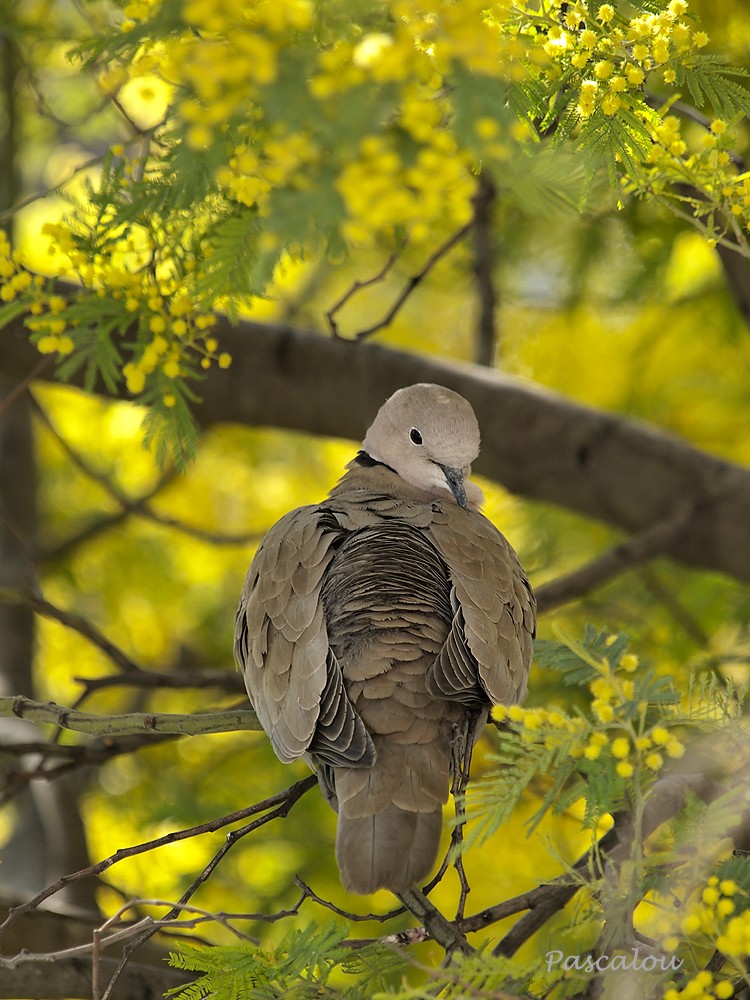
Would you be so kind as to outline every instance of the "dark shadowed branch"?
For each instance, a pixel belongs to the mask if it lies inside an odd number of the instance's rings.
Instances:
[[[377,408],[396,388],[419,381],[438,382],[464,395],[474,406],[484,436],[476,471],[504,484],[509,490],[605,521],[629,534],[640,532],[666,517],[682,497],[702,498],[685,530],[669,547],[668,555],[686,563],[727,573],[745,581],[750,580],[750,470],[696,449],[683,440],[630,419],[585,407],[547,390],[479,366],[462,365],[402,352],[366,341],[355,345],[304,330],[242,321],[234,327],[220,317],[216,333],[236,360],[229,370],[211,369],[200,385],[201,402],[195,408],[195,417],[204,428],[219,423],[271,426],[360,440]],[[12,379],[24,378],[39,362],[19,319],[6,327],[0,372]]]
[[[497,349],[497,295],[494,282],[494,259],[492,211],[497,195],[490,179],[483,174],[479,178],[478,190],[473,202],[474,208],[473,231],[474,267],[479,313],[477,318],[474,359],[477,364],[492,367],[494,363]]]
[[[689,498],[677,503],[676,508],[664,518],[609,550],[589,563],[566,575],[541,586],[536,591],[539,610],[543,612],[583,597],[597,587],[609,582],[624,572],[641,565],[651,559],[668,551],[670,547],[688,527],[696,507],[696,501]]]

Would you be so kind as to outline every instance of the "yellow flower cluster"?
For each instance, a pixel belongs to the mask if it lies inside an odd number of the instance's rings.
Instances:
[[[31,287],[33,282],[32,276],[23,266],[23,255],[17,251],[12,251],[4,231],[0,229],[0,282],[0,301],[7,303],[12,302]]]
[[[151,376],[156,375],[164,404],[172,407],[177,402],[173,382],[187,374],[187,367],[196,359],[203,368],[209,368],[214,360],[222,367],[228,367],[232,359],[227,353],[219,353],[217,340],[209,334],[216,321],[214,316],[198,308],[182,279],[176,277],[171,266],[161,275],[158,269],[142,266],[145,252],[132,234],[109,243],[91,260],[77,244],[69,229],[61,224],[46,224],[42,231],[51,238],[51,248],[68,257],[78,276],[100,295],[105,289],[119,310],[119,329],[132,325],[137,331],[134,359],[123,366],[123,376],[129,392],[137,396],[144,391]],[[26,324],[39,335],[35,345],[43,353],[69,353],[75,346],[73,337],[62,334],[66,327],[64,315],[69,303],[59,295],[40,297],[31,306],[32,317]],[[159,219],[154,217],[154,232],[140,234],[152,251],[167,234],[158,232]]]
[[[672,986],[665,991],[663,1000],[729,1000],[734,994],[734,984],[728,979],[717,978],[709,970],[699,970],[680,990]]]
[[[502,29],[514,5],[508,0],[494,3],[489,9],[485,0],[400,0],[392,5],[394,18],[402,23],[412,40],[412,47],[429,54],[437,72],[448,73],[454,64],[459,64],[468,72],[499,78],[518,78],[529,50],[526,40],[514,32],[505,33]]]
[[[453,229],[467,222],[471,214],[471,199],[476,189],[476,182],[465,156],[461,155],[452,136],[448,132],[434,131],[430,144],[418,149],[413,163],[406,163],[397,150],[393,137],[387,134],[368,136],[361,142],[357,156],[344,166],[335,185],[344,202],[348,217],[342,226],[343,235],[353,243],[368,243],[380,233],[390,234],[398,227],[404,227],[415,244],[425,240],[436,227]]]
[[[666,9],[658,13],[642,13],[628,20],[617,17],[613,4],[601,4],[595,12],[585,2],[567,3],[560,23],[561,1],[551,2],[551,25],[548,31],[537,36],[537,42],[552,62],[546,76],[554,80],[570,67],[587,74],[580,87],[577,109],[581,119],[588,119],[598,110],[612,117],[624,106],[632,106],[628,95],[639,94],[648,73],[659,70],[665,83],[674,83],[677,77],[672,61],[708,44],[708,36],[703,31],[695,31],[683,18],[688,8],[687,0],[670,0]]]
[[[309,188],[312,183],[308,169],[321,160],[320,150],[307,132],[288,132],[279,125],[259,149],[247,142],[236,148],[227,166],[217,171],[217,180],[231,198],[248,206],[258,205],[262,215],[266,206],[267,196],[275,186],[287,186],[298,190]]]
[[[31,315],[27,320],[27,326],[33,333],[36,346],[40,353],[67,355],[75,349],[74,341],[67,331],[67,323],[61,315],[67,304],[62,297],[45,292],[45,280],[40,276],[33,276],[24,266],[23,254],[18,251],[12,251],[6,234],[0,229],[0,302],[5,303],[17,302],[27,308]]]
[[[508,721],[517,725],[525,742],[541,742],[546,748],[555,749],[569,741],[570,735],[582,733],[587,727],[583,718],[573,718],[558,709],[524,708],[518,705],[507,706],[497,705],[492,710],[492,718],[497,722]]]
[[[747,241],[743,233],[750,232],[750,175],[739,172],[731,153],[732,138],[725,120],[713,119],[698,148],[690,149],[682,136],[680,121],[674,116],[667,116],[653,131],[654,142],[647,160],[646,179],[640,190],[662,193],[671,182],[701,190],[701,195],[693,200],[694,217],[702,217],[707,220],[708,244],[713,247],[724,235],[729,234],[734,242],[746,245]],[[637,190],[634,185],[626,185],[626,189]],[[690,203],[683,195],[682,204]]]
[[[189,0],[180,8],[185,31],[155,45],[143,44],[131,70],[131,76],[156,71],[168,82],[186,93],[176,110],[185,124],[185,141],[196,150],[208,149],[231,117],[251,111],[259,89],[273,84],[277,80],[279,55],[295,33],[308,31],[313,26],[314,10],[311,0],[270,0],[249,4],[234,0]],[[138,1],[127,6],[125,12],[130,20],[122,27],[126,30],[151,15],[151,5]]]
[[[630,676],[638,667],[638,658],[630,653],[622,655],[614,671],[606,658],[596,664],[599,674],[590,683],[592,724],[580,717],[571,718],[559,710],[525,709],[520,706],[496,706],[492,712],[493,719],[517,724],[523,739],[528,742],[540,742],[547,748],[559,747],[572,734],[579,733],[582,739],[567,750],[571,756],[593,762],[606,756],[613,762],[615,772],[621,779],[629,779],[639,767],[654,773],[662,768],[666,758],[677,759],[684,755],[684,744],[664,725],[645,726],[646,702],[636,704],[637,722],[633,723],[631,708],[636,692],[634,681]]]
[[[525,33],[507,29],[514,5],[508,0],[488,6],[484,0],[394,0],[389,15],[363,33],[344,38],[337,22],[331,45],[321,48],[317,34],[329,13],[324,7],[317,11],[310,0],[267,0],[249,5],[238,0],[188,0],[178,8],[186,31],[140,47],[130,74],[157,73],[182,95],[174,110],[182,123],[185,142],[197,151],[213,150],[228,140],[228,123],[248,137],[226,150],[226,164],[217,166],[217,182],[228,198],[266,214],[275,188],[307,189],[319,182],[320,168],[333,177],[347,214],[341,235],[360,244],[402,227],[413,244],[424,240],[437,223],[440,230],[462,225],[470,216],[478,160],[507,155],[507,143],[477,135],[470,152],[462,150],[447,126],[453,115],[446,75],[459,66],[463,72],[507,79],[521,78],[527,61],[546,62],[548,58],[531,44]],[[341,103],[351,91],[372,86],[391,87],[391,109],[369,128],[373,134],[339,138],[333,160],[327,120],[341,115]],[[320,112],[300,126],[284,120],[284,112],[269,109],[268,97],[293,58],[300,86],[308,89],[303,99],[320,102]],[[153,16],[159,0],[134,0],[125,8],[126,30]],[[408,151],[393,136],[414,144]],[[510,130],[509,140],[528,139]]]
[[[75,348],[75,342],[71,334],[74,330],[70,328],[62,315],[69,304],[62,296],[56,295],[49,296],[39,294],[28,308],[32,316],[26,322],[27,327],[36,335],[35,344],[38,351],[43,354],[57,353],[64,356],[72,353]]]
[[[750,910],[744,910],[735,916],[737,894],[741,891],[734,880],[710,876],[703,888],[694,894],[693,900],[675,928],[669,927],[663,939],[664,949],[674,952],[684,938],[699,943],[701,937],[729,958],[738,960],[738,972],[744,972],[743,961],[750,955]],[[673,986],[665,991],[663,1000],[725,1000],[734,994],[734,985],[729,979],[716,976],[706,970],[700,970],[679,989]]]

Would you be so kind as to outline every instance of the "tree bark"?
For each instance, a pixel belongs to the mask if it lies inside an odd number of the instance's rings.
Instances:
[[[680,561],[750,581],[750,470],[701,451],[681,439],[633,419],[583,406],[531,383],[482,368],[403,352],[370,342],[352,344],[296,328],[242,322],[233,327],[223,318],[217,328],[223,346],[235,360],[227,371],[212,369],[198,387],[202,400],[194,412],[202,427],[225,423],[275,427],[360,440],[378,407],[395,388],[420,381],[438,382],[463,394],[474,405],[483,435],[482,452],[474,469],[517,494],[550,502],[610,524],[630,534],[665,518],[688,499],[697,505],[682,534],[671,542],[667,552]],[[0,375],[17,379],[28,377],[39,357],[27,342],[20,319],[5,330]]]
[[[17,1000],[69,1000],[76,998],[86,1000],[92,996],[92,970],[90,957],[70,957],[53,961],[41,960],[33,962],[27,962],[15,968],[3,969],[0,979],[0,997]],[[166,991],[186,984],[197,978],[197,974],[161,966],[130,963],[120,977],[112,994],[113,1000],[162,1000]],[[99,961],[100,974],[106,984],[116,968],[117,959],[105,957]]]
[[[85,780],[80,772],[53,785],[29,787],[19,795],[11,833],[2,845],[2,864],[0,868],[0,888],[31,895],[62,871],[81,867],[88,862],[87,846],[77,803]],[[36,549],[37,519],[37,474],[31,411],[27,392],[15,398],[13,382],[0,375],[0,586],[31,591],[37,584],[32,552]],[[4,133],[0,146],[0,215],[17,204],[22,187],[19,168],[22,127],[15,90],[24,70],[13,36],[0,30],[0,111],[4,113]],[[35,614],[28,606],[0,604],[0,696],[17,693],[33,696]],[[71,901],[95,907],[95,887],[91,884],[72,887]],[[0,721],[0,738],[18,739],[18,727],[11,731],[5,720]]]

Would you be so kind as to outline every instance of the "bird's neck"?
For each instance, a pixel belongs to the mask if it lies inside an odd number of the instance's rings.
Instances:
[[[446,491],[435,492],[422,489],[404,479],[390,466],[372,456],[364,450],[360,450],[346,467],[347,471],[328,496],[333,497],[352,492],[365,490],[397,497],[412,501],[427,503],[437,500],[445,502],[450,499]],[[465,485],[467,493],[469,510],[480,512],[484,498],[481,490],[472,482],[466,480]]]
[[[429,502],[434,498],[430,493],[414,486],[400,476],[392,467],[361,450],[346,466],[346,472],[330,493],[330,497],[338,497],[347,494],[365,491],[420,502]]]
[[[379,467],[397,475],[396,471],[392,467],[381,461],[372,457],[367,451],[360,450],[352,461],[347,467],[349,469],[369,469]]]

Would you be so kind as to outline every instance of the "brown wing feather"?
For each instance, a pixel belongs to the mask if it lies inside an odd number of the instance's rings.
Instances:
[[[371,766],[374,756],[372,741],[346,695],[340,668],[330,648],[321,595],[322,582],[341,532],[337,523],[318,507],[310,506],[290,512],[267,533],[252,562],[243,589],[236,620],[234,649],[237,664],[243,672],[250,700],[281,761],[290,762],[309,750],[331,764],[359,767]]]
[[[475,662],[480,686],[492,703],[512,703],[522,700],[526,690],[536,619],[536,599],[515,553],[503,535],[480,512],[463,510],[457,506],[441,502],[433,505],[433,520],[429,534],[448,567],[453,585],[452,599],[456,610],[450,634],[430,673],[429,684],[436,694],[468,702],[474,699],[477,690],[470,685],[471,664]]]

